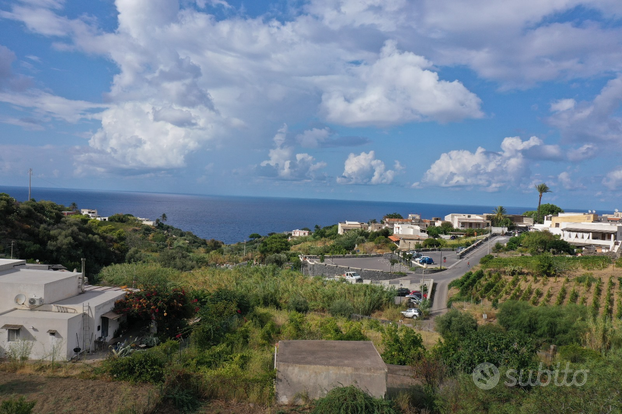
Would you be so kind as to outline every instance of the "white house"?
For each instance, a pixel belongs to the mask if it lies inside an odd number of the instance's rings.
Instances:
[[[291,232],[291,237],[293,238],[298,237],[302,237],[309,236],[309,231],[307,230],[302,230],[296,229]]]
[[[468,214],[459,214],[453,213],[445,216],[445,220],[452,223],[453,228],[458,229],[482,229],[488,227],[488,222],[484,215]]]
[[[112,312],[115,302],[125,297],[125,291],[118,288],[86,285],[86,279],[81,273],[75,272],[49,270],[41,267],[28,265],[24,260],[14,260],[0,259],[0,357],[18,348],[22,349],[31,348],[28,357],[32,359],[69,359],[79,352],[92,351],[98,343],[107,343],[119,327],[121,315]]]
[[[96,219],[99,217],[98,212],[96,209],[81,209],[81,214],[84,215],[88,216],[92,219]]]
[[[343,222],[339,222],[338,225],[338,234],[343,234],[348,231],[353,230],[367,230],[368,226],[367,223],[362,223],[354,221],[347,221]]]
[[[424,239],[428,238],[427,233],[423,232],[420,226],[415,224],[410,224],[396,223],[393,227],[393,235],[410,235],[419,236],[420,239]]]

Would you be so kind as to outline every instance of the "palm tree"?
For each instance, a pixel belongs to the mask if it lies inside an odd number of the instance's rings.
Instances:
[[[537,211],[536,222],[540,222],[540,209],[542,196],[545,192],[546,193],[552,192],[548,186],[544,183],[542,183],[538,185],[534,185],[539,194],[539,199]]]
[[[493,212],[494,216],[492,220],[495,224],[498,227],[505,217],[505,216],[507,212],[506,210],[503,206],[499,206],[493,210]]]

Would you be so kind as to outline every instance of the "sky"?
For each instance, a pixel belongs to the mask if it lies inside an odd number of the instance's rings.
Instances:
[[[622,207],[622,4],[619,0],[169,0],[0,0],[0,185],[28,185],[28,169],[33,168],[33,186],[151,192],[413,202],[447,204],[537,206],[536,184],[546,183],[551,190],[542,200],[561,206],[609,212]]]

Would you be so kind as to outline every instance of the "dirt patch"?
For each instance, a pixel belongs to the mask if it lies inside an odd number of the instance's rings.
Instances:
[[[46,414],[71,413],[107,414],[125,410],[134,410],[139,413],[144,412],[153,407],[156,400],[156,391],[154,387],[149,385],[135,385],[97,380],[89,380],[74,378],[45,377],[37,375],[2,372],[0,376],[0,402],[17,395],[23,395],[27,400],[36,402],[33,412]]]

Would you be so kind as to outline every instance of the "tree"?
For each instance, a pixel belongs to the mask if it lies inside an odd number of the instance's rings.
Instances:
[[[253,233],[249,235],[249,239],[254,240],[261,238],[261,235],[257,233]]]
[[[161,216],[160,220],[162,221],[160,222],[164,222],[163,223],[167,221],[167,216],[164,212]]]
[[[548,193],[552,192],[548,186],[544,183],[542,183],[538,185],[534,185],[539,194],[538,208],[537,211],[537,222],[540,222],[541,220],[540,210],[541,206],[541,200],[544,193]]]
[[[440,247],[442,243],[438,240],[433,238],[429,238],[423,241],[423,246],[427,248],[435,248]]]
[[[396,212],[394,213],[387,214],[383,217],[386,219],[403,219],[403,216],[400,214]]]
[[[287,236],[283,234],[273,234],[262,241],[261,245],[259,246],[259,250],[265,257],[271,254],[275,254],[290,250],[290,244],[287,239]]]
[[[444,315],[437,317],[435,321],[436,323],[436,330],[445,338],[452,336],[459,338],[467,337],[466,336],[477,329],[477,322],[471,314],[461,312],[457,309],[453,309]]]
[[[493,225],[498,226],[503,222],[507,213],[506,209],[502,206],[499,206],[492,211],[494,215],[492,219]]]

